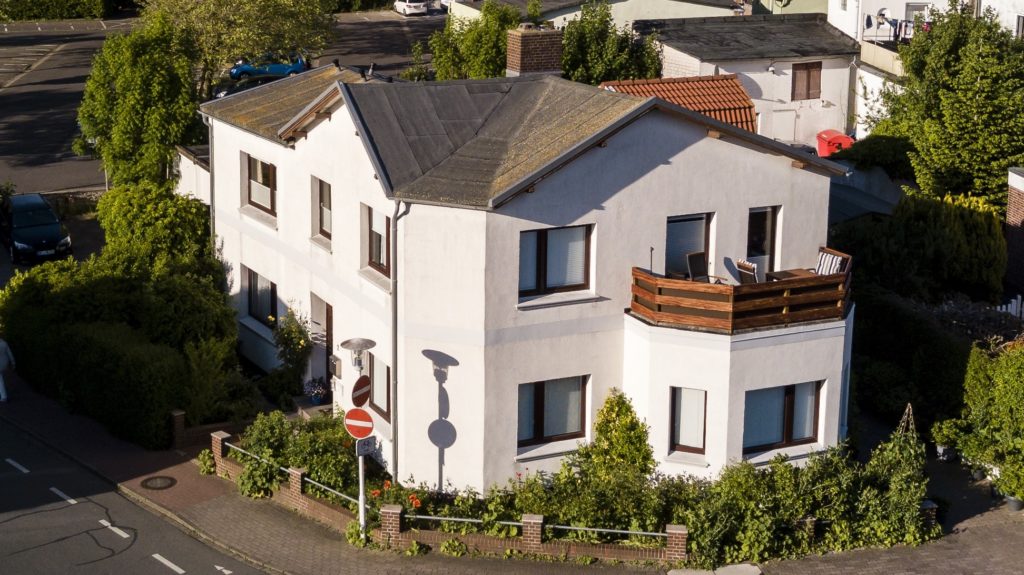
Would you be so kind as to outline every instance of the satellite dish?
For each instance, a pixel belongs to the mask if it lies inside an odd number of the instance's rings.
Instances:
[[[883,7],[884,8],[879,9],[877,16],[878,19],[888,20],[889,18],[889,11],[888,9]]]

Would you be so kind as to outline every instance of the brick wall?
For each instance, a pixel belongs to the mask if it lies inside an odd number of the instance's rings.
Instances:
[[[1008,250],[1007,273],[1007,281],[1020,290],[1024,290],[1024,191],[1010,186],[1008,190],[1008,198],[1006,214],[1006,226],[1005,230]]]
[[[562,30],[532,28],[527,24],[522,24],[520,28],[509,30],[507,40],[507,63],[506,76],[511,77],[542,73],[561,74],[562,51]]]

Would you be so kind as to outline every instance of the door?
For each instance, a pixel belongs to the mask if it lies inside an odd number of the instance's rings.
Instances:
[[[710,218],[708,214],[695,214],[697,215],[677,216],[668,218],[667,227],[665,257],[665,273],[667,277],[687,278],[691,276],[686,256],[689,252],[708,252],[707,237]]]
[[[765,281],[765,272],[774,271],[774,255],[777,213],[777,207],[751,208],[748,219],[748,235],[746,260],[757,265],[757,271],[758,281]]]

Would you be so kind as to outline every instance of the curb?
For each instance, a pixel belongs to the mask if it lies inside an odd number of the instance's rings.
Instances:
[[[223,552],[253,567],[275,575],[295,575],[294,573],[260,561],[222,542],[215,539],[172,511],[158,504],[123,484],[112,481],[89,463],[80,459],[60,446],[52,443],[32,430],[0,413],[1,420],[29,436],[34,440],[46,446],[80,466],[96,477],[113,486],[117,492],[137,505],[156,515],[163,517],[172,525],[187,535],[207,545]]]

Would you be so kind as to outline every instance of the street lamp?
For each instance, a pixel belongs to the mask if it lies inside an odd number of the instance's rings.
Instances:
[[[375,347],[376,343],[372,340],[363,338],[353,338],[344,341],[339,344],[340,347],[351,352],[352,362],[353,367],[362,375],[363,368],[364,352]]]

